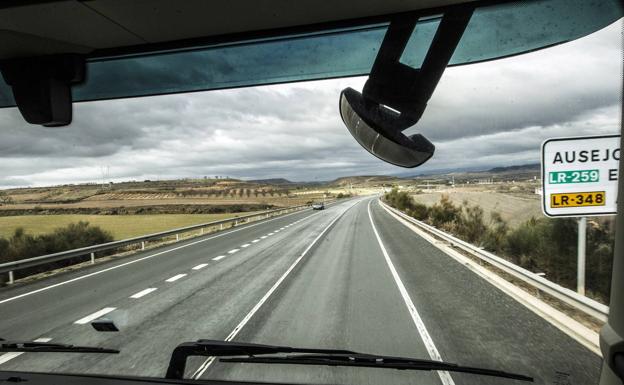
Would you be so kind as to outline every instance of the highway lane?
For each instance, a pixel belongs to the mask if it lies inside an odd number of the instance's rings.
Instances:
[[[112,266],[122,266],[106,272],[111,267],[99,268],[103,273],[91,276],[86,273],[78,274],[86,278],[0,304],[3,316],[0,320],[0,329],[4,338],[51,338],[55,341],[86,345],[108,346],[122,349],[122,354],[113,356],[82,356],[77,361],[72,354],[49,355],[23,355],[0,365],[0,369],[27,368],[40,371],[67,371],[93,373],[111,373],[163,376],[172,350],[180,342],[202,338],[224,338],[231,330],[232,326],[248,312],[287,267],[332,220],[355,202],[346,201],[329,207],[323,211],[298,213],[273,220],[244,226],[218,236],[214,235],[191,241],[149,253],[154,258],[144,259],[145,255],[135,257],[136,263],[118,262]],[[119,333],[97,333],[87,324],[73,323],[106,307],[116,309],[105,316],[114,319],[123,330]],[[52,282],[41,282],[2,294],[1,302],[29,291],[49,286]],[[158,289],[139,298],[129,298],[149,288]],[[178,280],[166,282],[181,274],[187,274]],[[73,273],[61,278],[65,282],[73,277]],[[197,271],[192,269],[208,263]]]
[[[268,236],[266,235],[297,221],[296,228],[306,224],[302,220],[319,213],[307,210],[265,221],[244,225],[222,232],[179,242],[174,244],[79,270],[58,275],[32,283],[0,289],[0,336],[22,339],[35,338],[44,334],[49,330],[62,325],[69,319],[77,319],[84,315],[103,307],[126,295],[131,295],[145,288],[147,283],[167,279],[181,271],[187,271],[200,264],[205,263],[216,265],[232,256],[228,252],[254,240],[259,239],[265,248],[286,237],[288,230]],[[219,262],[211,259],[224,254],[228,256]],[[331,206],[325,211],[332,212]]]
[[[426,348],[413,322],[385,261],[368,218],[366,200],[345,214],[293,274],[285,284],[244,329],[240,333],[236,340],[295,346],[344,349],[390,355],[429,358]],[[436,373],[358,368],[305,367],[289,366],[270,367],[265,365],[214,363],[200,378],[234,379],[281,382],[339,384],[439,384],[440,380]]]
[[[536,383],[547,384],[563,383],[578,384],[594,384],[598,378],[600,367],[599,357],[423,239],[388,214],[376,201],[372,201],[369,210],[367,204],[361,204],[341,218],[333,230],[291,278],[292,282],[270,301],[238,338],[244,341],[315,347],[345,348],[365,352],[426,358],[432,357],[417,326],[410,317],[372,229],[371,219],[379,233],[379,237],[441,359],[466,365],[510,371],[535,376]],[[260,365],[215,363],[201,378],[240,379],[252,380],[336,383],[500,384],[514,381],[452,372],[450,380],[426,373],[335,368],[300,369],[296,367],[275,369]]]
[[[383,209],[377,202],[371,205],[372,214],[380,234],[401,276],[433,339],[439,346],[444,359],[452,362],[483,367],[491,367],[519,373],[528,373],[536,378],[536,384],[595,384],[599,378],[601,359],[595,354],[546,321],[487,282],[400,223]],[[452,374],[464,384],[501,384],[500,380],[484,377],[477,377],[460,374]]]
[[[449,361],[529,374],[537,377],[537,383],[553,384],[556,376],[568,376],[570,384],[591,384],[597,379],[600,361],[594,354],[409,230],[370,199],[343,202],[318,213],[300,213],[224,236],[179,249],[102,274],[67,285],[34,295],[0,304],[2,314],[9,304],[13,311],[29,311],[27,316],[0,319],[0,331],[20,333],[26,338],[51,337],[56,341],[122,348],[120,356],[81,355],[79,361],[69,354],[23,355],[0,365],[0,370],[21,369],[163,376],[171,349],[179,342],[205,338],[226,339],[247,318],[233,338],[243,341],[313,347],[344,348],[374,353],[430,358],[434,352]],[[191,361],[186,374],[209,378],[328,383],[498,384],[515,382],[470,375],[388,370],[211,363],[199,358]],[[108,315],[122,325],[121,333],[96,333],[87,325],[73,324],[78,319],[106,306],[117,308]],[[37,306],[42,306],[45,316],[37,316]],[[408,309],[412,300],[417,315]],[[186,273],[174,282],[166,280]],[[59,298],[68,303],[58,307]],[[20,321],[29,332],[22,333]],[[143,294],[149,287],[157,290]],[[9,297],[1,293],[0,301]],[[214,262],[219,255],[228,255]]]

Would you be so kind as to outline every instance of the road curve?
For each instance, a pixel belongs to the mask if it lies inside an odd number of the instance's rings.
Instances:
[[[365,352],[436,359],[527,374],[536,377],[536,383],[551,384],[563,378],[571,384],[595,384],[600,370],[600,358],[553,326],[421,238],[382,209],[374,198],[357,198],[329,206],[326,210],[300,212],[175,244],[122,259],[0,291],[0,338],[17,339],[51,338],[53,342],[103,346],[121,349],[120,355],[33,354],[0,356],[0,370],[21,370],[163,376],[173,348],[180,342],[208,338],[310,347],[341,348]],[[514,381],[465,374],[350,368],[217,363],[194,357],[187,367],[187,375],[205,379],[226,379],[306,383],[375,384],[500,384]],[[97,333],[87,323],[98,316],[113,318],[122,331],[118,333]]]

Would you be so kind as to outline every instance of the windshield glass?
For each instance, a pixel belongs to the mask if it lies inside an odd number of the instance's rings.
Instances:
[[[26,124],[16,107],[0,109],[0,338],[118,349],[119,354],[0,351],[0,370],[164,377],[173,351],[180,343],[205,339],[328,349],[440,361],[531,376],[540,384],[597,384],[602,364],[598,335],[608,313],[615,229],[614,215],[546,217],[543,205],[565,204],[564,200],[543,199],[547,186],[567,183],[585,194],[562,212],[614,199],[599,178],[616,178],[622,110],[622,21],[615,16],[609,25],[579,39],[518,56],[533,44],[527,41],[495,51],[511,57],[490,61],[489,46],[459,45],[453,60],[474,64],[447,67],[420,121],[404,133],[423,135],[436,146],[434,156],[416,170],[392,166],[366,152],[347,131],[339,113],[339,95],[347,87],[362,91],[367,78],[346,76],[368,74],[386,27],[378,25],[321,37],[356,44],[349,36],[357,35],[365,55],[353,60],[324,60],[339,53],[339,43],[321,48],[318,62],[292,62],[289,68],[248,61],[249,71],[278,68],[268,76],[244,73],[263,82],[301,80],[296,70],[302,65],[308,81],[313,66],[325,80],[79,103],[74,104],[72,125],[52,128]],[[184,378],[311,384],[514,384],[517,380],[443,370],[422,371],[316,365],[221,362],[209,356],[188,359]],[[122,78],[99,76],[97,67],[145,65],[123,85],[127,97],[150,92],[153,71],[169,73],[186,54],[205,62],[227,48],[171,54],[166,61],[147,56],[89,63],[98,85],[75,89],[80,99],[114,98]],[[592,136],[611,138],[598,158],[560,149],[561,162],[570,166],[543,181],[542,143],[548,139]],[[185,68],[206,78],[188,77],[188,83],[206,89],[246,85],[247,80],[218,65],[212,74],[191,66]],[[431,41],[440,20],[434,17],[419,23],[407,48],[416,55],[402,57],[402,63],[419,67],[426,52],[415,43]],[[283,41],[257,45],[259,57]],[[33,259],[69,250],[60,257]],[[232,55],[242,49],[243,45],[228,47]],[[310,37],[296,42],[317,45]],[[112,325],[119,331],[97,331]]]
[[[234,42],[209,42],[193,49],[167,50],[155,55],[122,55],[104,50],[92,53],[87,66],[88,80],[73,90],[74,100],[79,101],[219,89],[255,85],[363,75],[368,75],[389,23],[386,17],[377,23],[362,23],[358,26],[329,29],[318,32],[300,33],[277,37],[257,38]],[[593,32],[617,20],[623,12],[617,0],[551,0],[518,2],[480,7],[475,12],[449,64],[458,65],[473,63],[523,53],[575,39]],[[421,65],[439,21],[439,16],[424,12],[405,51],[402,62],[418,69]],[[4,82],[0,82],[0,107],[15,105],[11,90]]]

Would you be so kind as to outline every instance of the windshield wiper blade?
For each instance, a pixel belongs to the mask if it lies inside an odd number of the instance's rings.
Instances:
[[[229,358],[218,358],[221,362],[280,364],[322,365],[333,366],[353,366],[407,370],[437,370],[470,373],[533,382],[533,378],[528,376],[496,370],[464,366],[445,362],[411,358],[387,356],[362,353],[347,350],[304,348],[298,348],[286,346],[257,344],[229,341],[209,340],[199,340],[195,342],[189,342],[181,344],[174,350],[167,373],[166,378],[175,379],[183,379],[186,360],[189,356],[212,356]],[[269,356],[284,353],[298,353],[295,355],[285,355]]]
[[[7,341],[0,338],[0,353],[9,352],[60,352],[75,353],[104,353],[115,354],[119,353],[119,350],[98,347],[78,346],[68,344],[50,343],[27,341]]]
[[[358,354],[318,354],[296,355],[269,357],[257,357],[253,356],[245,357],[219,358],[219,362],[252,363],[276,364],[318,365],[337,366],[352,366],[390,369],[409,370],[419,370],[428,371],[437,370],[468,373],[533,382],[533,378],[529,376],[497,370],[465,366],[461,366],[457,364],[445,362],[411,358],[395,357],[356,353]]]

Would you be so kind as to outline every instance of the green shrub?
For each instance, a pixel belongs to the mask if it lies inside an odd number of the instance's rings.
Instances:
[[[65,227],[55,229],[52,233],[35,236],[26,233],[23,228],[19,228],[15,229],[13,235],[7,239],[0,237],[0,263],[19,260],[74,249],[113,241],[112,234],[96,226],[91,226],[86,222],[72,223]],[[19,275],[22,276],[36,272],[64,266],[77,262],[80,258],[74,260],[68,260],[51,263],[46,267],[18,271]]]
[[[429,221],[433,226],[443,228],[449,228],[456,224],[461,215],[461,208],[455,206],[449,199],[448,195],[442,195],[440,201],[429,208]]]
[[[464,202],[461,207],[460,215],[456,219],[456,234],[461,238],[476,245],[481,245],[483,236],[486,232],[487,228],[483,218],[483,209],[478,206],[471,206],[466,202]]]
[[[570,218],[556,219],[541,218],[537,219],[533,218],[509,233],[507,240],[507,255],[517,264],[533,271],[544,272],[549,279],[567,287],[574,287],[576,281],[577,225],[575,220]]]
[[[429,210],[428,206],[425,205],[417,202],[413,202],[412,207],[408,213],[411,216],[416,219],[423,221],[427,220],[429,216]]]
[[[507,223],[498,212],[492,212],[490,215],[490,222],[488,225],[482,240],[482,245],[485,249],[495,253],[501,253],[507,248],[507,239],[509,228]]]

